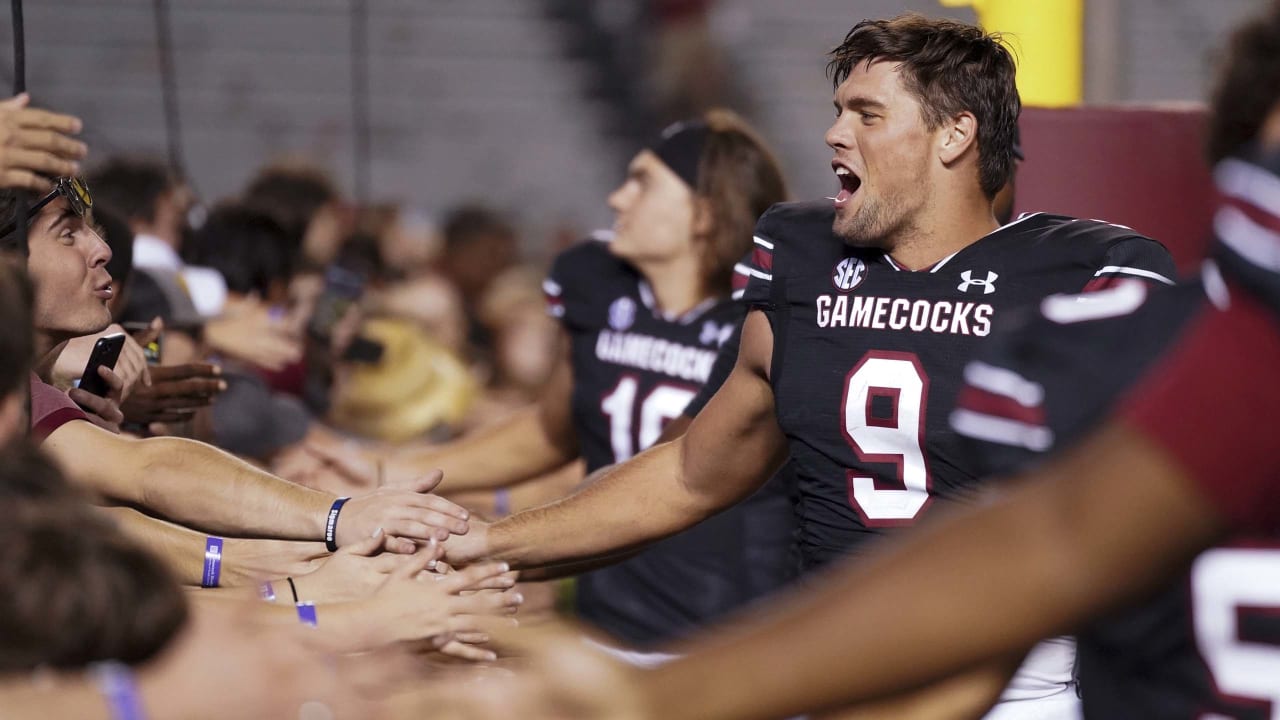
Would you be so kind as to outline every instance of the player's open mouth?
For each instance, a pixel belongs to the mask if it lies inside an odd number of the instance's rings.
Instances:
[[[841,186],[839,191],[833,199],[837,208],[845,205],[856,193],[860,187],[862,181],[852,170],[845,166],[835,162],[832,165],[836,176]]]

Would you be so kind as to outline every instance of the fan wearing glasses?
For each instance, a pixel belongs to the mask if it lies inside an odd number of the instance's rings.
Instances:
[[[230,584],[226,565],[263,560],[286,575],[314,566],[319,542],[326,534],[326,521],[337,497],[289,483],[203,443],[177,438],[133,439],[98,428],[55,390],[32,379],[32,435],[72,479],[105,497],[209,533],[313,542],[272,544],[271,558],[262,558],[262,546],[249,547],[228,537],[224,551],[223,584]],[[79,179],[61,178],[21,216],[14,191],[0,188],[0,247],[21,253],[17,223],[25,221],[27,230],[27,270],[36,288],[33,315],[37,358],[46,357],[69,338],[97,333],[109,324],[110,276],[104,268],[112,253],[92,226],[92,197]],[[437,474],[353,498],[339,508],[334,545],[355,544],[383,528],[388,549],[413,553],[414,541],[443,540],[451,533],[467,532],[466,511],[429,492],[440,481]],[[182,579],[198,584],[203,568],[205,536],[170,525],[135,521],[143,540],[166,556]]]

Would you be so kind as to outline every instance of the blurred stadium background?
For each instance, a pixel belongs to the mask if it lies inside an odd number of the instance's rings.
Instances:
[[[692,107],[717,102],[738,109],[757,124],[782,155],[794,191],[801,196],[825,195],[832,187],[822,137],[831,116],[822,56],[857,19],[911,11],[974,20],[972,8],[944,8],[933,0],[344,0],[44,0],[27,5],[28,85],[38,103],[82,116],[95,159],[122,152],[164,155],[172,138],[188,176],[206,201],[236,193],[262,163],[282,155],[300,156],[323,165],[355,199],[404,202],[433,214],[465,200],[481,200],[514,213],[523,226],[526,245],[557,226],[585,230],[610,222],[603,197],[618,179],[628,157],[666,121]],[[1092,106],[1201,101],[1206,91],[1209,58],[1226,29],[1260,4],[1255,0],[1087,0],[1084,33],[1084,100]],[[1047,151],[1045,134],[1031,128],[1027,200],[1042,204],[1035,168]],[[173,111],[167,123],[162,68],[172,69]],[[0,82],[9,83],[12,69],[7,47],[0,55]]]

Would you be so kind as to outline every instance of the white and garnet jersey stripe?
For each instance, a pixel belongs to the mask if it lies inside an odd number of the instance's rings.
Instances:
[[[1053,445],[1053,432],[1048,428],[1043,404],[1045,392],[1042,386],[1019,375],[1011,370],[994,366],[980,361],[973,361],[965,368],[964,375],[966,384],[958,396],[955,409],[950,418],[952,426],[958,433],[975,439],[1042,452]]]
[[[758,236],[753,236],[753,250],[741,261],[735,265],[732,281],[732,297],[736,300],[742,299],[750,282],[754,278],[758,281],[770,282],[772,278],[772,257],[774,244],[766,239]]]
[[[1083,292],[1090,292],[1111,288],[1121,281],[1137,279],[1153,284],[1174,285],[1174,280],[1162,274],[1141,268],[1116,265],[1107,265],[1098,270],[1091,281],[1084,288]]]
[[[1225,202],[1215,215],[1214,228],[1219,240],[1251,264],[1272,273],[1280,273],[1280,178],[1264,169],[1240,160],[1229,159],[1220,163],[1215,171],[1215,179]]]
[[[547,305],[547,311],[550,316],[560,318],[564,316],[563,288],[552,279],[548,278],[543,280],[542,287]]]

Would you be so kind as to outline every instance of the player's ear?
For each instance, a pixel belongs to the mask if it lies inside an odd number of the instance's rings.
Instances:
[[[977,142],[978,124],[975,116],[966,110],[948,119],[939,130],[938,141],[938,148],[939,158],[946,166],[958,161],[970,147],[976,147]]]

